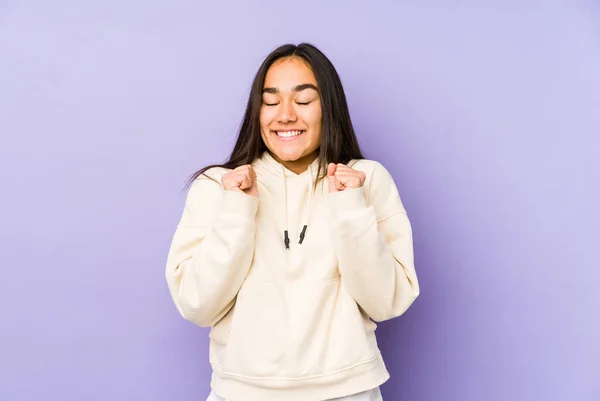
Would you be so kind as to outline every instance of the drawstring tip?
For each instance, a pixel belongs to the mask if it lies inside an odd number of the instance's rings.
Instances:
[[[306,229],[307,229],[307,225],[304,225],[302,230],[300,234],[299,244],[302,244],[305,237]]]
[[[284,232],[284,241],[286,249],[290,249],[289,243],[290,245],[290,240],[288,235],[288,231],[286,229]]]

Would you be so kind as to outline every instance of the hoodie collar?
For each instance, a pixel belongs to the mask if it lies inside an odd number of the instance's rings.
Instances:
[[[298,174],[290,170],[278,161],[271,155],[269,151],[265,151],[262,156],[258,159],[257,163],[257,167],[260,166],[264,167],[266,171],[279,176],[283,174],[287,177],[299,177],[307,175],[312,175],[312,177],[316,177],[316,174],[318,169],[319,159],[317,158],[312,162],[304,172]]]

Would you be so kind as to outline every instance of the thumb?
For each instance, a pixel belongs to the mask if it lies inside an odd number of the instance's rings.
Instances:
[[[332,163],[331,162],[328,166],[327,173],[329,181],[329,192],[336,192],[335,177],[335,173],[337,168],[336,164]]]
[[[330,178],[334,177],[337,167],[337,165],[333,163],[331,163],[328,165],[327,174],[329,177]]]

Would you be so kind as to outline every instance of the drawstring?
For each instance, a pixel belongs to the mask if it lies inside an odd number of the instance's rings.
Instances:
[[[312,192],[313,182],[312,171],[310,167],[309,167],[308,171],[309,175],[308,195],[308,199],[307,212],[305,218],[305,224],[304,224],[301,232],[299,238],[299,244],[303,244],[302,243],[305,237],[307,226],[308,220],[310,217],[310,212],[312,201]]]
[[[284,221],[285,225],[284,236],[284,242],[286,249],[290,249],[290,241],[288,233],[288,221],[287,198],[287,188],[286,184],[285,171],[283,165],[282,168],[282,183],[284,198]]]
[[[287,189],[287,185],[285,172],[285,168],[281,165],[282,171],[282,183],[284,198],[284,221],[285,225],[284,234],[284,242],[286,249],[290,250],[290,241],[288,229]],[[312,201],[312,192],[313,178],[311,170],[309,166],[308,172],[309,178],[308,195],[308,199],[307,212],[305,216],[302,230],[299,236],[299,244],[302,244],[304,240],[306,235],[308,219],[310,218],[310,213]]]

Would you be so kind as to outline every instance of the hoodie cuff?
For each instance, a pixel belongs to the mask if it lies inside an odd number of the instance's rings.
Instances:
[[[254,218],[257,212],[259,203],[259,199],[243,192],[224,190],[224,193],[222,201],[222,211],[230,214],[250,217]]]
[[[366,201],[363,187],[359,187],[361,188],[348,189],[339,192],[329,193],[330,206],[333,212],[342,209],[356,209],[365,208],[367,205]]]

